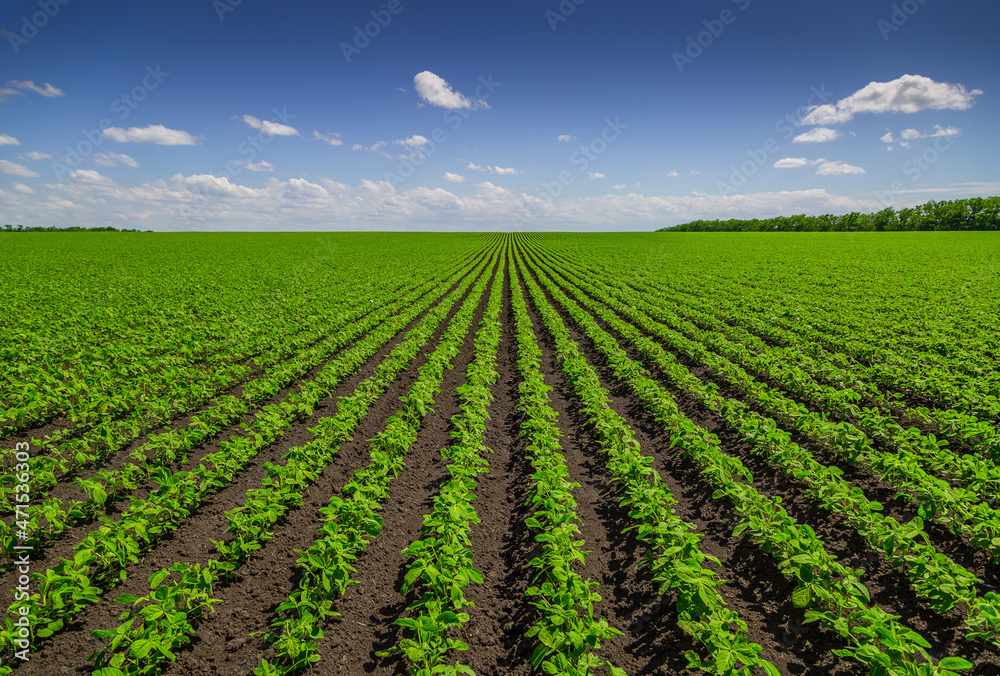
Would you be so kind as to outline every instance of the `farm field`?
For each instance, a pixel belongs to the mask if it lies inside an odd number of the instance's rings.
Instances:
[[[0,233],[0,446],[4,457],[1,588],[8,608],[0,648],[0,674],[432,674],[758,674],[809,675],[1000,674],[1000,239],[994,233],[662,233],[605,234],[282,234]]]

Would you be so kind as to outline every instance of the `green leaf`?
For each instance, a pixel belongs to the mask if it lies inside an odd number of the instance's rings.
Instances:
[[[765,661],[759,662],[759,666],[763,668],[767,675],[768,676],[781,676],[780,672],[772,663]]]
[[[461,623],[457,614],[451,611],[443,611],[436,618],[436,622],[448,625],[456,625]]]
[[[811,594],[809,587],[799,587],[793,591],[792,598],[793,605],[798,608],[804,608],[810,606]]]
[[[938,664],[939,667],[953,670],[973,668],[974,665],[970,662],[960,657],[944,657]]]
[[[157,588],[163,581],[165,579],[169,577],[170,571],[165,569],[163,569],[158,572],[154,574],[150,577],[150,583],[151,589]]]

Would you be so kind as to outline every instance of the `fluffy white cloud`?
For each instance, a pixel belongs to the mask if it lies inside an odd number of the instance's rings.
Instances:
[[[951,127],[943,128],[939,125],[935,125],[935,132],[929,135],[931,137],[943,137],[957,135],[961,133],[961,130],[955,127]]]
[[[341,138],[341,134],[337,133],[331,134],[328,132],[324,134],[319,132],[318,130],[314,130],[314,139],[323,141],[333,146],[340,146],[344,144]]]
[[[594,180],[598,179],[602,179],[606,177],[604,173],[596,172],[587,172],[589,177],[590,178]]]
[[[806,166],[810,164],[809,160],[806,158],[795,158],[790,157],[781,159],[774,163],[773,168],[796,168]]]
[[[138,162],[128,155],[120,153],[110,152],[106,153],[94,153],[93,158],[94,164],[101,166],[114,166],[118,164],[136,168],[140,166]]]
[[[890,144],[898,143],[899,147],[909,148],[912,141],[923,138],[932,138],[953,136],[961,133],[961,129],[954,127],[950,127],[944,128],[939,124],[935,126],[933,133],[925,133],[913,128],[902,130],[897,139],[890,130],[879,139],[883,142],[887,144],[889,150],[893,150],[894,146]]]
[[[66,96],[64,92],[48,83],[41,86],[37,85],[32,81],[12,80],[7,83],[8,87],[12,87],[37,93],[45,97],[59,97]]]
[[[808,131],[798,135],[793,138],[793,142],[798,143],[820,143],[832,141],[840,136],[839,131],[826,127],[817,127]]]
[[[257,163],[254,163],[247,160],[237,160],[239,165],[251,171],[260,172],[273,172],[274,168],[272,164],[263,160]]]
[[[421,135],[413,135],[410,137],[405,139],[395,140],[393,143],[397,145],[403,145],[414,149],[418,149],[429,143],[429,140],[425,137]]]
[[[79,169],[70,172],[70,178],[77,183],[99,186],[114,186],[115,182],[110,178],[103,175],[96,171],[92,170]]]
[[[365,146],[361,144],[356,144],[352,147],[352,151],[363,150],[369,150],[372,152],[377,153],[387,158],[392,159],[392,155],[382,150],[387,144],[385,140],[380,140],[371,146]]]
[[[865,169],[838,161],[831,161],[821,160],[817,169],[816,175],[828,176],[852,174],[865,174]]]
[[[467,97],[458,92],[454,91],[449,83],[439,76],[429,71],[423,71],[414,76],[414,87],[421,100],[429,104],[449,109],[466,109],[473,107],[473,102]]]
[[[52,156],[48,154],[35,151],[31,151],[29,152],[20,154],[18,158],[27,161],[37,161],[45,159],[52,159]]]
[[[680,175],[678,171],[676,170],[672,170],[665,175],[668,177],[679,177]]]
[[[141,220],[143,227],[161,230],[280,230],[288,228],[307,230],[509,230],[519,224],[530,230],[571,230],[649,229],[700,218],[763,218],[790,213],[836,213],[881,209],[876,199],[866,200],[831,194],[821,189],[723,196],[706,194],[679,196],[648,196],[636,191],[570,199],[552,199],[516,192],[485,180],[475,185],[472,194],[460,197],[444,189],[415,186],[411,188],[395,187],[386,181],[367,181],[353,186],[327,179],[268,179],[263,186],[253,188],[232,183],[228,177],[178,175],[133,186],[120,185],[94,171],[76,170],[69,181],[37,187],[34,195],[0,187],[0,199],[11,222],[88,226],[118,224],[123,227]]]
[[[443,178],[448,181],[454,183],[460,183],[465,181],[467,177],[449,172],[444,172]]]
[[[982,94],[980,89],[967,90],[964,85],[938,82],[924,76],[908,74],[889,82],[873,82],[835,104],[826,104],[811,107],[799,123],[806,125],[821,125],[845,123],[859,113],[914,113],[925,110],[965,110],[973,105],[975,96]]]
[[[483,167],[470,161],[466,168],[468,170],[488,172],[498,175],[519,175],[525,173],[512,167],[487,166]]]
[[[245,115],[241,118],[247,125],[262,132],[263,134],[271,136],[293,136],[300,135],[300,132],[291,126],[266,120],[262,120],[250,115]]]
[[[41,175],[20,164],[7,160],[0,160],[0,174],[28,177],[37,177]]]
[[[0,102],[5,102],[11,98],[15,96],[23,96],[23,93],[15,89],[7,87],[2,87],[0,90]]]
[[[12,136],[5,134],[0,134],[0,145],[20,145],[20,141],[16,138]]]
[[[577,138],[568,134],[562,134],[557,137],[557,141],[562,142],[569,142]]]
[[[616,184],[613,186],[615,190],[620,190],[624,189],[628,187],[627,184]]]
[[[103,135],[110,140],[122,143],[151,143],[159,145],[194,145],[198,144],[198,139],[186,131],[170,129],[162,125],[151,125],[143,128],[131,127],[127,129],[116,127],[110,127],[104,130]]]
[[[774,163],[774,168],[784,169],[805,167],[806,166],[817,166],[816,175],[827,176],[849,174],[861,174],[866,173],[864,169],[856,166],[850,165],[840,161],[833,161],[822,158],[810,161],[806,158],[792,158],[790,157],[781,159]]]
[[[30,187],[23,183],[15,183],[13,186],[14,190],[20,193],[25,194],[34,194],[35,191]]]

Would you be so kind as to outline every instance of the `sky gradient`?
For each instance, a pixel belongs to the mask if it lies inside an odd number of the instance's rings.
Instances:
[[[200,0],[83,3],[79,0],[13,0],[0,10],[0,224],[133,227],[156,230],[647,230],[696,219],[867,211],[943,199],[1000,194],[996,158],[1000,149],[1000,44],[994,35],[1000,12],[996,3],[957,1],[803,3],[744,0],[680,3],[585,0],[491,3],[406,0],[349,3]]]

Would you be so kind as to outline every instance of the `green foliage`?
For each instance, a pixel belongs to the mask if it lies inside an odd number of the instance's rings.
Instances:
[[[852,212],[838,216],[830,214],[818,216],[799,215],[761,219],[698,220],[658,230],[658,232],[846,232],[869,231],[941,231],[1000,230],[1000,197],[988,197],[946,201],[931,201],[913,208],[905,208],[897,211],[890,207],[871,213]]]

